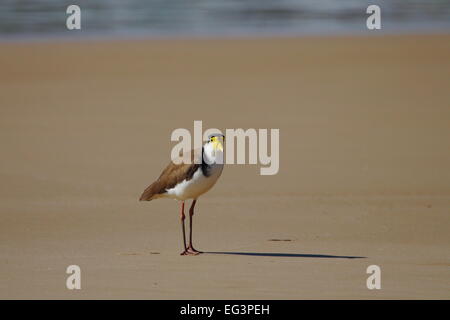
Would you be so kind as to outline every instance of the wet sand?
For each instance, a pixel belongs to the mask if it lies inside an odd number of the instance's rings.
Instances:
[[[0,44],[0,136],[1,156],[0,179],[0,298],[63,299],[134,299],[353,299],[450,298],[450,151],[449,146],[450,100],[450,36],[343,37],[330,38],[211,40],[172,40],[13,44]],[[227,165],[217,185],[199,200],[194,224],[194,245],[208,253],[194,257],[179,256],[181,241],[178,204],[172,200],[137,201],[144,188],[157,177],[170,158],[170,133],[177,128],[193,129],[193,120],[203,120],[203,128],[280,128],[280,172],[273,176],[260,176],[258,165]],[[66,290],[66,267],[73,264],[81,266],[81,290]],[[382,273],[381,290],[367,290],[367,266],[379,265]]]

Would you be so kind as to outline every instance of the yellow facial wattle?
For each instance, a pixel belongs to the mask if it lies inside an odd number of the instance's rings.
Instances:
[[[212,141],[213,147],[213,148],[215,151],[219,150],[223,152],[223,146],[221,142],[222,141],[220,141],[216,138]]]

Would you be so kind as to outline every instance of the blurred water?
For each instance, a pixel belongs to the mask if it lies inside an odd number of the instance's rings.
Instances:
[[[450,0],[269,0],[98,0],[0,0],[0,39],[12,39],[24,37],[39,38],[57,36],[71,37],[100,36],[204,36],[275,35],[336,34],[351,34],[369,32],[366,27],[366,7],[371,4],[380,5],[382,12],[382,30],[376,32],[391,33],[416,32],[450,32]],[[66,27],[66,9],[71,3],[81,6],[82,31],[68,31]]]

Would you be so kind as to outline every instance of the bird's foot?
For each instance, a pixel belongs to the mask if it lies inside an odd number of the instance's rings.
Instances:
[[[179,254],[182,255],[197,255],[200,253],[186,250],[181,253]]]
[[[188,245],[190,246],[187,248],[188,251],[193,252],[199,254],[203,253],[202,251],[196,250],[192,245]]]
[[[184,250],[180,255],[198,255],[202,253],[204,253],[195,249],[191,246],[190,246]]]

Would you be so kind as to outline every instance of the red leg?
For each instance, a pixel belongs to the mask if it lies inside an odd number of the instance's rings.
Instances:
[[[184,205],[184,200],[181,204],[181,210],[180,215],[182,230],[183,239],[184,251],[180,254],[182,255],[186,255],[187,253],[186,239],[185,234],[185,225],[184,220],[185,222]]]
[[[192,254],[198,254],[203,252],[197,250],[193,247],[192,240],[192,232],[193,222],[194,208],[197,200],[195,199],[194,199],[191,206],[189,211],[190,225],[189,241],[189,245],[187,249],[187,251],[191,253]]]

